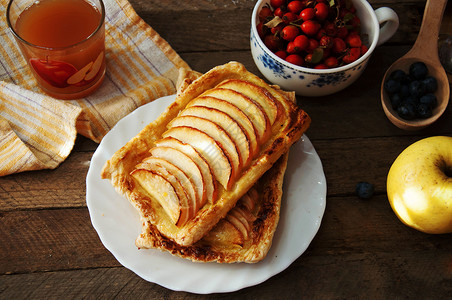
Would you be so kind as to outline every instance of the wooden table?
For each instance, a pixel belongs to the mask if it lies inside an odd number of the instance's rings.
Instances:
[[[318,98],[298,98],[299,103],[310,115],[313,121],[307,135],[313,143],[322,161],[328,185],[326,211],[319,231],[305,253],[285,270],[261,284],[225,295],[221,294],[203,296],[182,292],[175,292],[144,280],[121,265],[103,245],[91,224],[85,200],[85,178],[97,144],[80,136],[70,157],[58,169],[23,173],[0,178],[0,299],[37,298],[95,298],[206,299],[227,297],[245,299],[369,299],[450,299],[452,292],[452,234],[430,235],[413,230],[402,224],[391,210],[386,193],[386,177],[391,164],[400,152],[412,143],[422,138],[435,135],[452,135],[452,104],[442,118],[432,126],[419,132],[409,132],[398,129],[387,120],[380,104],[380,85],[385,70],[395,60],[406,52],[415,40],[421,22],[425,1],[417,0],[404,1],[372,0],[373,8],[391,6],[400,16],[401,28],[390,41],[376,49],[365,72],[357,82],[345,90],[334,95]],[[249,46],[250,15],[255,1],[247,0],[154,1],[131,0],[138,14],[168,41],[171,45],[193,69],[203,72],[215,66],[233,60],[241,62],[252,72],[260,74],[253,62]],[[375,185],[375,194],[370,200],[361,200],[355,194],[355,184],[360,181],[367,181]],[[452,3],[449,3],[442,29],[451,32]]]

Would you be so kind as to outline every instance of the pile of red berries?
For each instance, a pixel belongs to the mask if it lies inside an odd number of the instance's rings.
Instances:
[[[353,62],[363,55],[368,50],[360,31],[361,23],[355,8],[350,0],[271,0],[269,5],[263,6],[259,12],[259,21],[257,29],[259,35],[266,46],[279,57],[295,65],[318,69],[326,69],[339,67]]]

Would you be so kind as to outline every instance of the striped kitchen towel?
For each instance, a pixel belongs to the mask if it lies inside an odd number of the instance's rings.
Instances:
[[[187,65],[165,40],[139,17],[127,0],[104,0],[106,12],[106,49],[107,71],[106,76],[100,88],[93,94],[83,99],[67,101],[58,100],[43,94],[37,86],[26,62],[19,51],[13,36],[7,27],[6,18],[7,0],[0,0],[0,111],[0,176],[24,171],[56,168],[59,164],[65,160],[72,150],[77,134],[85,136],[99,143],[104,135],[122,118],[138,107],[160,97],[175,94],[179,68],[190,69]]]

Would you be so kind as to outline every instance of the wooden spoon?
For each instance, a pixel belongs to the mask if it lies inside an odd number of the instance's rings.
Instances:
[[[448,105],[450,92],[448,78],[444,69],[440,62],[438,55],[438,37],[443,14],[448,0],[427,0],[421,27],[417,38],[413,47],[407,53],[392,64],[386,72],[383,79],[381,87],[381,98],[382,106],[387,117],[393,124],[402,129],[409,130],[416,130],[424,128],[436,121],[443,113]],[[393,109],[388,95],[384,90],[384,83],[389,75],[395,70],[400,69],[408,73],[409,66],[416,61],[422,61],[427,65],[429,74],[437,79],[438,83],[438,88],[435,94],[437,98],[438,104],[430,118],[425,119],[405,120],[398,116],[397,112]]]

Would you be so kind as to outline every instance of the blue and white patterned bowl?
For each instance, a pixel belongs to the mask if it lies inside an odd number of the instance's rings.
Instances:
[[[347,87],[357,80],[364,70],[374,49],[379,45],[387,41],[397,30],[399,23],[397,14],[391,9],[387,7],[382,7],[374,11],[370,4],[365,0],[352,0],[353,3],[357,10],[358,17],[361,19],[361,25],[363,34],[367,34],[370,44],[369,49],[364,55],[354,62],[350,64],[336,68],[319,70],[315,69],[297,66],[286,61],[280,58],[267,48],[257,33],[258,14],[262,7],[270,2],[269,0],[258,0],[252,13],[250,39],[251,50],[254,61],[262,74],[271,82],[286,90],[295,91],[297,95],[308,96],[323,96],[335,93]]]

